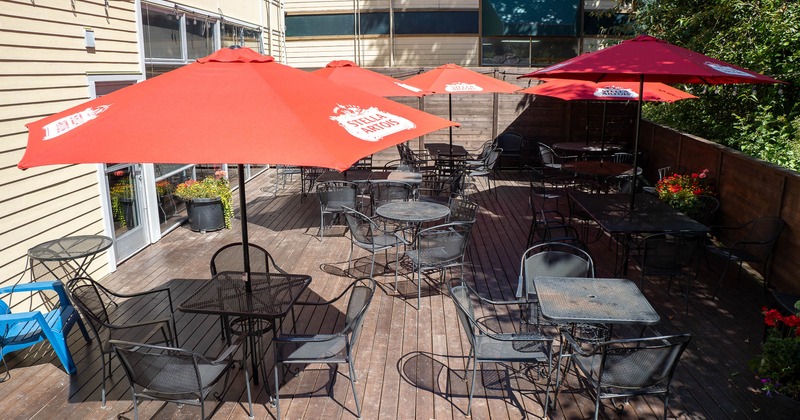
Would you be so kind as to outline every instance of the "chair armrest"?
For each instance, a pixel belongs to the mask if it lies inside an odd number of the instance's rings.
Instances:
[[[561,335],[566,341],[573,350],[575,352],[582,356],[587,357],[591,356],[595,354],[600,350],[601,350],[604,343],[601,343],[597,345],[592,347],[591,351],[588,351],[582,347],[572,335],[567,328],[561,327]]]
[[[461,284],[467,287],[470,293],[477,297],[481,302],[485,302],[494,305],[516,305],[525,304],[530,303],[523,299],[519,299],[507,301],[498,301],[487,298],[482,296],[473,288],[469,285],[462,281]]]
[[[554,337],[544,335],[535,333],[517,333],[503,334],[492,333],[484,335],[494,340],[502,341],[515,342],[533,341],[550,342],[554,342]]]
[[[24,283],[0,288],[0,293],[27,292],[39,291],[48,290],[55,290],[62,283],[58,281],[48,281],[46,282],[42,282]],[[60,286],[63,288],[63,285]]]
[[[247,337],[247,333],[246,332],[237,336],[227,348],[214,360],[209,362],[212,364],[226,364],[233,354],[235,352],[241,347],[241,345]]]
[[[0,314],[0,326],[1,326],[23,322],[32,321],[37,319],[36,315],[38,314],[41,318],[41,313],[37,311],[31,312],[25,312],[4,314]]]

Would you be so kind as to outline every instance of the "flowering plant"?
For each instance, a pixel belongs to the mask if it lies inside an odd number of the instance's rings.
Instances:
[[[128,179],[123,179],[110,187],[110,194],[112,214],[114,218],[122,229],[127,227],[127,219],[125,216],[125,210],[122,203],[124,201],[131,201],[134,197],[132,187]]]
[[[170,181],[165,179],[155,183],[157,195],[160,197],[163,197],[168,195],[174,191],[175,187]]]
[[[696,197],[700,195],[713,195],[713,191],[710,186],[706,184],[709,171],[707,168],[698,173],[684,174],[674,174],[664,178],[657,183],[656,190],[660,200],[665,202],[671,206],[691,217],[696,218],[700,216],[702,203]]]
[[[765,323],[768,329],[766,338],[762,345],[762,353],[750,361],[750,367],[760,380],[762,384],[762,390],[766,392],[767,396],[772,396],[772,392],[778,392],[788,397],[796,400],[800,400],[800,317],[793,315],[784,316],[777,310],[764,307],[762,311]],[[796,309],[800,310],[800,300],[794,304]]]
[[[228,180],[225,171],[218,171],[212,176],[208,176],[204,179],[200,181],[190,179],[178,185],[175,190],[175,195],[183,200],[188,201],[199,198],[220,198],[222,203],[224,219],[226,228],[230,228],[233,215],[232,204],[231,200],[232,196]]]

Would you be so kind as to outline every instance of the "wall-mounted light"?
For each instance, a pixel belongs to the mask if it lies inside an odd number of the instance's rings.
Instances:
[[[89,28],[85,28],[84,38],[85,42],[85,48],[91,50],[95,49],[96,46],[95,41],[95,37],[93,29]]]

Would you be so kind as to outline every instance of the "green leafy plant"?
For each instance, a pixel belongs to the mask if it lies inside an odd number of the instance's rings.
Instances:
[[[165,179],[155,183],[157,195],[160,197],[164,197],[174,192],[175,186],[169,181]]]
[[[705,169],[699,173],[683,174],[674,174],[659,181],[656,186],[656,191],[661,201],[665,202],[674,208],[693,218],[701,216],[699,213],[702,209],[702,203],[696,198],[700,195],[713,195],[713,191],[706,181],[708,178],[709,169]]]
[[[199,198],[220,198],[222,203],[225,227],[230,229],[233,216],[231,189],[225,171],[217,171],[214,176],[209,176],[200,181],[190,179],[178,185],[175,190],[174,195],[185,201],[188,201]]]
[[[774,391],[796,400],[800,400],[800,318],[795,314],[784,316],[777,310],[764,307],[762,311],[765,323],[768,329],[766,338],[762,345],[761,354],[750,361],[750,367],[762,383],[761,389],[770,397]],[[800,300],[794,304],[796,309],[800,310]]]

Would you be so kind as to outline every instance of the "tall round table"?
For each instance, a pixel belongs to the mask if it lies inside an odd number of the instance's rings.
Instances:
[[[32,281],[39,280],[36,269],[39,265],[44,267],[48,273],[58,280],[65,281],[70,278],[82,276],[90,277],[88,271],[89,265],[99,254],[113,245],[113,238],[101,235],[81,235],[79,236],[69,236],[45,242],[30,248],[28,252],[33,277]]]

